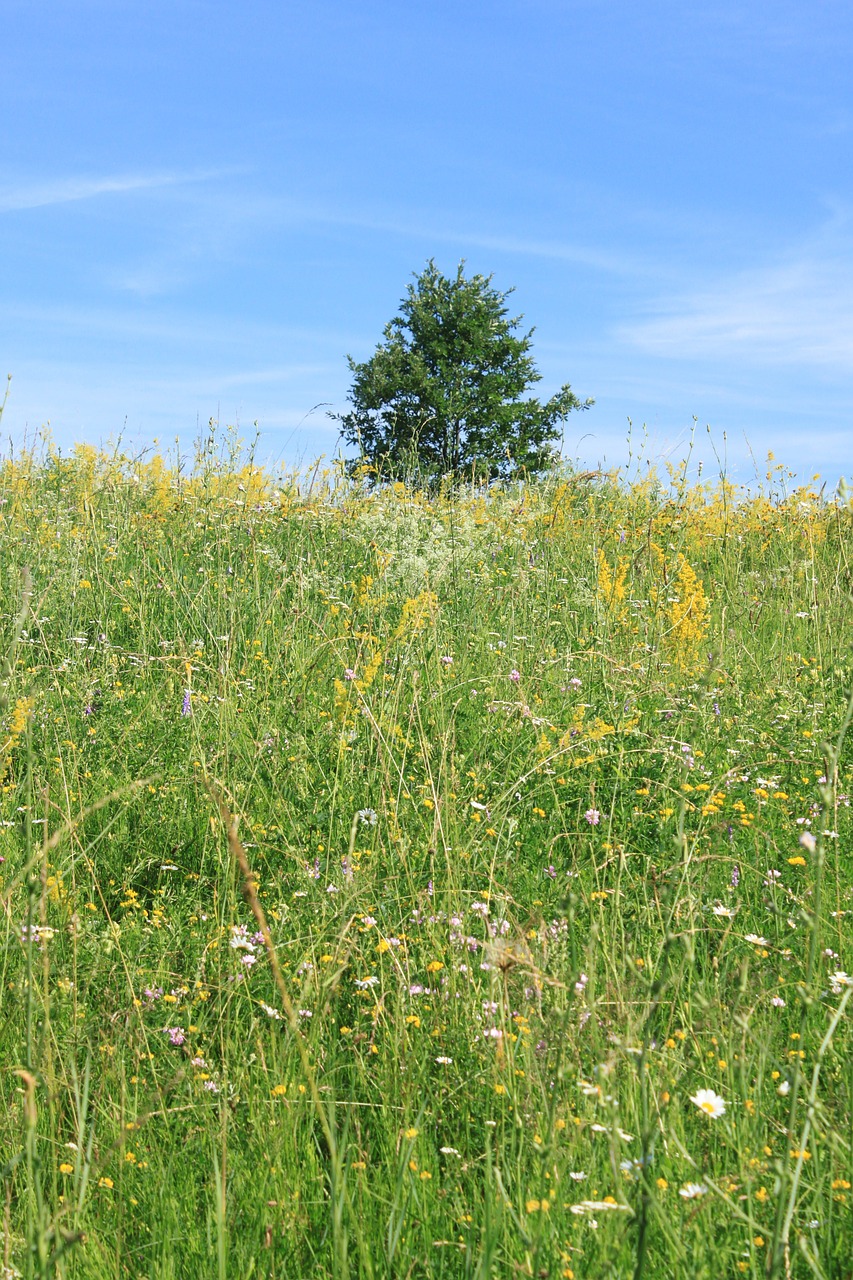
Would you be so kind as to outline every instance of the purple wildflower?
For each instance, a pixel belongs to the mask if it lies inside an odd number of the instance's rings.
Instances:
[[[185,689],[183,699],[181,714],[184,718],[191,715],[191,692],[189,689]]]

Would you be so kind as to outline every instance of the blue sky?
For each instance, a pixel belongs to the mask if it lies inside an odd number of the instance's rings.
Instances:
[[[261,433],[261,455],[289,466],[335,452],[337,429],[325,414],[344,408],[350,380],[345,357],[368,358],[410,281],[431,256],[448,275],[461,259],[503,289],[517,287],[511,306],[536,328],[533,350],[546,396],[566,381],[597,405],[566,424],[566,452],[586,465],[625,462],[628,422],[650,458],[681,457],[696,417],[698,456],[714,464],[705,425],[733,472],[746,479],[770,449],[801,476],[853,476],[853,9],[848,0],[763,0],[685,5],[683,0],[454,0],[240,0],[4,0],[0,115],[0,359],[14,378],[1,434],[18,443],[48,421],[58,444],[122,436],[130,449],[179,440],[186,449],[210,417]]]

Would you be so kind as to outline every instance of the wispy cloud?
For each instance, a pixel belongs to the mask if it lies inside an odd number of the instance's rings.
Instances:
[[[235,173],[235,168],[177,172],[132,173],[103,176],[80,176],[60,178],[35,183],[31,182],[0,187],[0,214],[83,201],[107,195],[115,195],[174,187],[203,182]]]
[[[616,334],[624,341],[650,355],[672,359],[709,360],[729,359],[737,365],[752,363],[816,366],[845,373],[853,372],[853,271],[849,255],[808,253],[777,265],[742,273],[689,294],[659,301],[656,308],[658,315],[619,327]]]
[[[457,245],[462,251],[472,248],[572,263],[618,274],[645,274],[652,268],[636,256],[609,251],[576,242],[510,234],[490,234],[464,226],[452,227],[446,225],[439,214],[431,223],[419,219],[375,217],[365,214],[339,215],[318,211],[313,214],[316,221],[345,226],[408,238],[424,239],[437,243]]]

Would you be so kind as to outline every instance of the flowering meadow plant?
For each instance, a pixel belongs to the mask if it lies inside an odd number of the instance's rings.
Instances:
[[[849,625],[850,501],[793,482],[774,465],[758,490],[691,479],[687,463],[664,476],[557,473],[534,484],[418,488],[320,467],[309,478],[268,476],[248,457],[202,453],[193,467],[82,448],[0,461],[0,555],[6,614],[0,658],[0,889],[7,935],[0,1000],[5,1274],[111,1280],[131,1276],[594,1276],[841,1275],[852,1257],[849,1064],[853,975]]]

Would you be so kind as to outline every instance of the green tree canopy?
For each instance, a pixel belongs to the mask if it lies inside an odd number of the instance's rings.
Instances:
[[[354,378],[349,395],[350,411],[333,417],[340,422],[343,440],[360,451],[351,468],[367,461],[392,478],[415,471],[427,479],[472,473],[491,480],[541,472],[553,462],[561,424],[572,410],[589,408],[593,401],[580,401],[567,384],[544,404],[524,394],[541,377],[529,352],[533,330],[516,334],[522,317],[509,318],[505,302],[511,290],[503,294],[491,286],[492,277],[464,275],[464,262],[460,263],[455,278],[444,277],[431,259],[401,300],[400,313],[384,328],[384,340],[366,363],[347,358]]]

